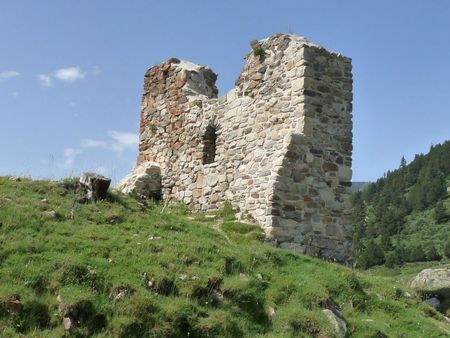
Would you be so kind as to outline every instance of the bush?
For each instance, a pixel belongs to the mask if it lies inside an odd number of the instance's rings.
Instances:
[[[393,251],[391,251],[386,254],[385,266],[389,268],[393,268],[396,266],[402,265],[401,264],[401,260],[397,252]]]
[[[435,246],[431,245],[427,251],[426,253],[426,257],[428,261],[431,261],[440,260],[442,257],[437,250]]]
[[[446,208],[443,202],[444,201],[441,201],[437,203],[434,211],[434,216],[435,220],[438,224],[442,224],[445,223],[449,220],[449,216],[447,212]]]
[[[377,244],[372,240],[368,242],[368,243],[362,252],[356,263],[358,267],[365,269],[375,265],[380,265],[384,263],[385,259],[384,254],[382,250],[378,244]]]
[[[444,247],[444,255],[448,258],[450,258],[450,237],[445,244]]]
[[[410,253],[410,261],[412,262],[416,262],[425,261],[426,259],[426,255],[421,245],[417,245],[417,246],[412,247]]]

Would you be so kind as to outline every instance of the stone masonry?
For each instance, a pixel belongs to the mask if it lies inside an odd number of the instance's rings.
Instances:
[[[148,168],[159,168],[162,200],[183,202],[195,211],[205,211],[219,208],[228,202],[238,209],[241,217],[250,216],[264,229],[267,240],[281,247],[340,261],[346,261],[350,256],[351,235],[350,214],[351,209],[352,119],[352,72],[351,59],[325,49],[295,35],[275,34],[263,40],[252,42],[252,51],[245,56],[245,64],[234,89],[217,99],[216,74],[209,68],[173,58],[149,69],[145,75],[141,112],[139,153],[136,169],[117,186],[119,190],[128,191],[138,177],[135,173],[143,167]]]

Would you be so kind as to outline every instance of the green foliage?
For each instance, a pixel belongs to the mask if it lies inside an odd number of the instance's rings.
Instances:
[[[387,252],[385,256],[385,266],[389,268],[393,268],[394,267],[402,264],[402,262],[400,258],[397,254],[396,252],[392,251],[388,252]]]
[[[444,253],[445,257],[450,258],[450,237],[446,242],[444,248]]]
[[[353,210],[352,215],[355,228],[353,240],[353,253],[357,266],[365,268],[385,262],[389,266],[395,266],[404,262],[432,260],[440,259],[439,253],[444,251],[444,242],[448,228],[447,223],[450,219],[447,211],[449,200],[445,198],[447,194],[447,180],[450,176],[450,140],[440,145],[432,146],[428,155],[416,155],[415,159],[408,165],[403,156],[398,169],[387,173],[381,178],[353,196]],[[425,239],[430,252],[425,252],[422,245]],[[382,259],[377,246],[386,256]]]
[[[450,215],[448,213],[443,201],[441,201],[436,204],[434,212],[434,216],[436,223],[441,224],[445,223],[450,219]]]
[[[422,245],[419,244],[411,247],[410,252],[409,261],[412,262],[418,262],[425,261],[426,259],[426,255],[424,250],[423,249]]]
[[[406,300],[398,295],[392,296],[392,287],[398,285],[396,277],[378,277],[373,273],[367,274],[338,265],[276,248],[261,242],[261,230],[258,226],[235,221],[234,210],[228,205],[215,215],[191,214],[185,206],[151,204],[146,208],[136,199],[111,192],[109,198],[94,204],[83,204],[75,179],[57,182],[23,180],[16,183],[0,176],[0,337],[187,337],[284,337],[299,336],[333,337],[335,332],[321,309],[334,306],[339,308],[348,322],[348,329],[352,336],[363,337],[368,333],[384,332],[388,336],[398,336],[398,331],[419,337],[425,332],[432,338],[443,334],[441,328],[415,305],[422,300]],[[381,257],[380,242],[362,244],[361,249]],[[62,216],[59,220],[40,216],[47,210],[54,210]],[[67,333],[62,326],[63,318],[70,318],[74,324]],[[396,250],[402,248],[394,239],[389,242]],[[403,318],[415,318],[413,325]],[[48,205],[41,202],[42,198],[48,199]],[[370,315],[372,322],[363,321]],[[378,296],[391,299],[379,300]]]
[[[385,260],[384,253],[380,246],[373,240],[369,240],[362,252],[359,256],[356,261],[356,265],[364,269],[375,265],[379,265],[383,264]]]
[[[427,261],[431,261],[440,260],[442,257],[439,253],[435,246],[431,244],[427,251],[426,252],[426,259]]]
[[[151,123],[150,125],[150,129],[153,135],[154,134],[157,132],[158,128],[155,123]]]
[[[253,49],[253,55],[256,57],[264,55],[264,51],[262,47],[261,46],[257,46],[257,47]]]
[[[223,220],[228,221],[233,221],[237,218],[235,216],[236,212],[236,211],[233,207],[230,202],[226,202],[223,207],[223,208],[218,211],[217,215],[221,217]]]

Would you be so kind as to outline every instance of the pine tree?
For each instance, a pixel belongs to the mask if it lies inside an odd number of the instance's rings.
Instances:
[[[357,262],[357,266],[366,269],[370,267],[375,265],[379,265],[383,264],[385,260],[383,251],[382,250],[375,242],[374,240],[370,240],[367,244],[365,248],[363,250]]]
[[[400,163],[400,169],[402,169],[406,168],[406,160],[404,156],[402,156]]]
[[[435,220],[438,224],[442,224],[448,221],[449,220],[449,216],[447,212],[446,208],[443,202],[444,201],[441,201],[437,203],[434,211],[434,216]]]

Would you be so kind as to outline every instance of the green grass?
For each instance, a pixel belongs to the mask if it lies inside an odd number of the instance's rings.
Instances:
[[[58,182],[22,180],[18,183],[0,176],[0,337],[58,337],[70,335],[77,337],[333,337],[334,331],[321,310],[333,303],[340,308],[348,323],[349,337],[446,337],[450,330],[440,314],[421,304],[421,299],[407,287],[407,280],[412,273],[404,280],[380,271],[371,270],[367,272],[353,271],[345,267],[272,247],[263,243],[261,231],[257,226],[236,222],[229,207],[213,215],[191,214],[181,205],[165,206],[150,203],[145,207],[133,198],[112,192],[106,200],[93,204],[82,204],[74,179]],[[64,316],[74,318],[77,324],[67,333],[62,324]],[[54,219],[42,214],[47,210],[56,210],[58,217]],[[414,296],[405,299],[398,290],[408,291]],[[48,204],[41,202],[46,197]]]

